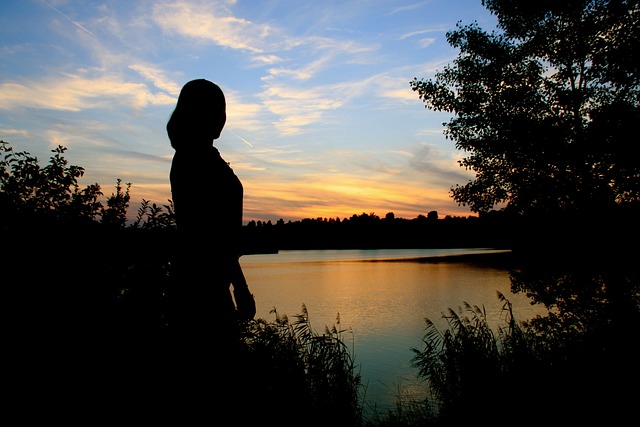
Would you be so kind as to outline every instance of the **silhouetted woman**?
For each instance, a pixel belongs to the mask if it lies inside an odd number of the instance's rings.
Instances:
[[[177,266],[178,281],[169,294],[172,313],[169,323],[176,333],[179,340],[191,345],[215,347],[221,340],[236,338],[238,321],[252,319],[255,314],[255,302],[248,288],[239,263],[243,205],[243,186],[233,171],[214,146],[214,142],[220,135],[226,121],[226,106],[225,97],[219,86],[205,79],[191,80],[183,86],[175,108],[167,125],[167,132],[172,146],[175,150],[170,173],[170,180],[178,233]],[[231,284],[235,298],[235,305],[231,293]]]

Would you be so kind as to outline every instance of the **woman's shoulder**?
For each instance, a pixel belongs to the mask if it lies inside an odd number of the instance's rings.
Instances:
[[[205,150],[177,150],[174,155],[172,162],[172,170],[176,171],[181,170],[189,173],[224,174],[233,173],[230,163],[226,161],[215,147],[210,147]]]
[[[213,156],[215,157],[215,160],[220,168],[221,171],[234,173],[231,167],[230,162],[227,162],[221,155],[217,148],[213,147],[214,152]]]

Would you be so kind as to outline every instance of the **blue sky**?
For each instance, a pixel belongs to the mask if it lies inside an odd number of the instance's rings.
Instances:
[[[227,98],[228,123],[215,145],[245,185],[244,220],[294,220],[321,217],[342,218],[365,212],[383,216],[388,212],[409,219],[436,209],[440,215],[470,216],[469,208],[458,206],[448,194],[452,185],[465,183],[474,176],[456,163],[463,155],[442,133],[448,115],[427,110],[408,84],[414,77],[430,78],[456,57],[457,52],[447,44],[444,34],[459,22],[477,22],[488,31],[495,27],[495,19],[478,0],[410,0],[406,1],[360,0],[113,1],[47,0],[0,1],[0,137],[19,151],[28,151],[45,163],[56,145],[67,146],[66,159],[86,170],[82,185],[98,182],[107,196],[114,191],[117,178],[132,183],[130,216],[143,198],[163,206],[171,196],[168,175],[173,152],[164,129],[182,85],[193,78],[206,78],[219,84]]]

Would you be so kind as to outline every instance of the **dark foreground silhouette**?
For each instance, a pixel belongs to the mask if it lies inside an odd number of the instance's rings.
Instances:
[[[219,85],[204,79],[188,81],[182,88],[176,106],[167,124],[167,133],[175,152],[171,165],[170,180],[177,230],[176,239],[169,243],[177,245],[175,263],[176,280],[172,281],[171,296],[173,316],[170,329],[175,330],[174,340],[181,340],[180,347],[186,352],[198,353],[202,350],[199,339],[217,329],[219,342],[238,340],[238,321],[251,320],[256,313],[254,297],[249,290],[239,262],[243,209],[243,187],[240,180],[214,146],[214,141],[219,138],[226,122],[226,99]]]
[[[357,376],[335,339],[319,338],[310,333],[299,337],[293,334],[293,324],[271,323],[259,319],[243,322],[237,337],[231,340],[223,324],[184,335],[171,328],[175,312],[172,305],[173,253],[169,251],[158,252],[155,248],[164,247],[176,236],[171,232],[123,229],[117,230],[97,225],[79,227],[54,223],[35,222],[28,228],[4,229],[11,251],[4,252],[3,304],[6,317],[4,343],[6,405],[26,422],[60,421],[89,423],[106,422],[157,422],[180,425],[213,421],[230,420],[241,425],[262,423],[270,419],[290,425],[315,414],[305,425],[336,425],[336,418],[350,424],[359,417]],[[193,301],[192,307],[201,307],[200,301]]]
[[[344,381],[322,388],[335,374],[336,363],[326,363],[326,370],[312,372],[330,352],[315,357],[297,357],[295,340],[279,339],[260,318],[247,323],[235,348],[215,330],[198,338],[199,353],[185,352],[171,333],[171,282],[173,278],[171,251],[155,251],[173,238],[170,231],[112,230],[101,226],[79,227],[56,223],[30,222],[30,227],[4,228],[11,245],[4,258],[3,303],[7,317],[5,341],[7,403],[26,420],[159,420],[221,420],[231,416],[250,422],[262,422],[266,419],[320,425],[338,417],[342,422],[329,425],[358,425],[360,388],[354,371],[342,370]],[[499,413],[513,417],[530,417],[578,422],[591,420],[610,421],[624,418],[634,410],[634,394],[628,392],[639,378],[635,357],[638,340],[638,274],[632,259],[609,249],[599,253],[573,248],[579,258],[523,254],[506,261],[513,268],[513,288],[553,307],[553,316],[538,319],[530,329],[518,324],[507,325],[515,331],[503,347],[509,351],[501,355],[492,350],[496,342],[472,322],[458,334],[451,332],[450,346],[429,362],[433,370],[441,373],[440,396],[427,402],[442,411],[437,417],[421,408],[422,419],[458,422],[496,417],[492,405],[503,404]],[[324,342],[322,337],[309,335],[309,349]],[[444,370],[437,361],[448,361]]]

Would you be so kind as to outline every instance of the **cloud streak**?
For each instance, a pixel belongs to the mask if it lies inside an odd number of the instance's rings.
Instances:
[[[97,36],[92,32],[82,25],[76,21],[72,19],[67,15],[62,12],[57,8],[45,0],[41,0],[43,3],[55,11],[71,23],[82,31],[86,33],[95,38],[97,38]]]
[[[153,105],[169,105],[175,103],[176,98],[163,92],[153,92],[144,84],[125,81],[113,76],[89,77],[76,74],[66,74],[59,77],[52,77],[36,81],[20,82],[6,82],[0,83],[0,109],[10,109],[18,107],[27,108],[39,108],[66,111],[79,111],[89,109],[105,108],[123,105],[138,109]]]
[[[155,4],[153,10],[153,19],[163,30],[169,33],[212,43],[224,47],[247,51],[253,53],[261,53],[269,49],[263,44],[272,37],[273,30],[269,24],[257,24],[245,19],[235,17],[223,3],[208,2],[198,3],[178,1],[176,2],[160,2]]]

